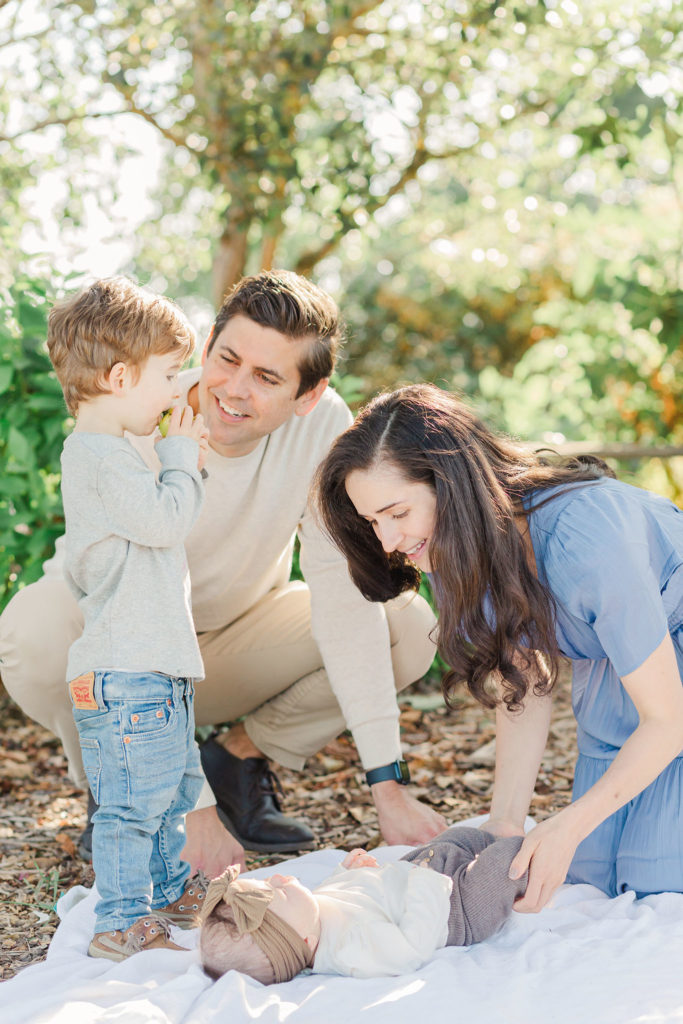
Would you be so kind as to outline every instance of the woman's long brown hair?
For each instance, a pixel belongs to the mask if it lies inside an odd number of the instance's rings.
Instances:
[[[442,683],[446,703],[452,703],[454,687],[463,680],[475,698],[490,709],[498,702],[486,681],[492,673],[502,678],[502,698],[509,710],[520,709],[531,679],[535,694],[549,693],[557,678],[559,654],[554,627],[555,610],[552,596],[536,576],[523,537],[530,494],[555,486],[595,481],[612,471],[598,459],[547,460],[492,432],[462,401],[432,385],[414,385],[375,398],[364,408],[352,426],[336,440],[317,473],[314,490],[317,509],[326,531],[347,559],[353,581],[367,600],[383,602],[419,585],[420,572],[401,552],[385,553],[371,525],[358,515],[346,492],[346,478],[352,470],[367,470],[385,461],[394,465],[408,480],[429,484],[436,493],[436,522],[429,549],[433,591],[439,613],[438,648],[450,668]],[[532,508],[544,503],[543,495],[535,494]],[[535,650],[546,656],[539,661]]]

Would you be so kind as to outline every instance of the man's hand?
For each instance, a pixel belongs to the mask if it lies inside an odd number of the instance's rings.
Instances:
[[[363,867],[369,867],[378,868],[379,865],[375,857],[370,853],[360,848],[356,848],[346,854],[346,855],[340,864],[347,869],[353,869]]]
[[[223,825],[218,817],[215,806],[211,806],[190,812],[186,816],[186,842],[181,854],[182,858],[190,863],[192,874],[200,869],[210,878],[218,877],[230,864],[238,864],[241,870],[245,869],[244,849]]]
[[[393,781],[376,782],[371,788],[377,812],[381,834],[389,845],[419,845],[429,841],[447,828],[447,823],[443,816],[411,795],[407,788]]]

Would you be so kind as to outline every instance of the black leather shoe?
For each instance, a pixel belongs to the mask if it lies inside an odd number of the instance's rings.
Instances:
[[[204,773],[216,797],[218,814],[225,826],[246,849],[261,852],[290,852],[315,848],[315,836],[306,825],[282,814],[277,792],[281,790],[280,784],[265,758],[238,758],[230,753],[213,738],[201,744],[200,751]]]
[[[87,815],[87,823],[77,842],[77,851],[79,855],[83,860],[88,862],[92,861],[92,838],[93,824],[92,819],[99,806],[95,801],[89,789],[88,792]]]

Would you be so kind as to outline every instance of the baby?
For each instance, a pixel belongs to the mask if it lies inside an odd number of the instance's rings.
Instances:
[[[522,844],[521,836],[498,839],[476,828],[454,825],[427,845],[413,849],[400,860],[380,867],[372,855],[362,850],[351,850],[330,877],[312,892],[291,876],[274,875],[265,880],[240,879],[234,866],[210,883],[203,910],[200,950],[203,968],[214,979],[233,969],[249,975],[265,984],[287,981],[306,968],[315,972],[357,977],[391,976],[414,971],[428,961],[436,950],[447,945],[471,945],[493,934],[509,915],[515,900],[526,892],[527,876],[513,881],[507,877],[510,864]]]

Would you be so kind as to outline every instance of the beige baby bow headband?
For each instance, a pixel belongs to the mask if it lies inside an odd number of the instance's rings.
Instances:
[[[206,918],[222,899],[231,909],[239,935],[248,933],[272,963],[276,982],[288,981],[313,962],[313,953],[305,941],[296,931],[269,908],[273,895],[272,890],[255,888],[247,881],[239,879],[239,867],[230,865],[222,875],[210,882],[202,911],[202,919]]]

